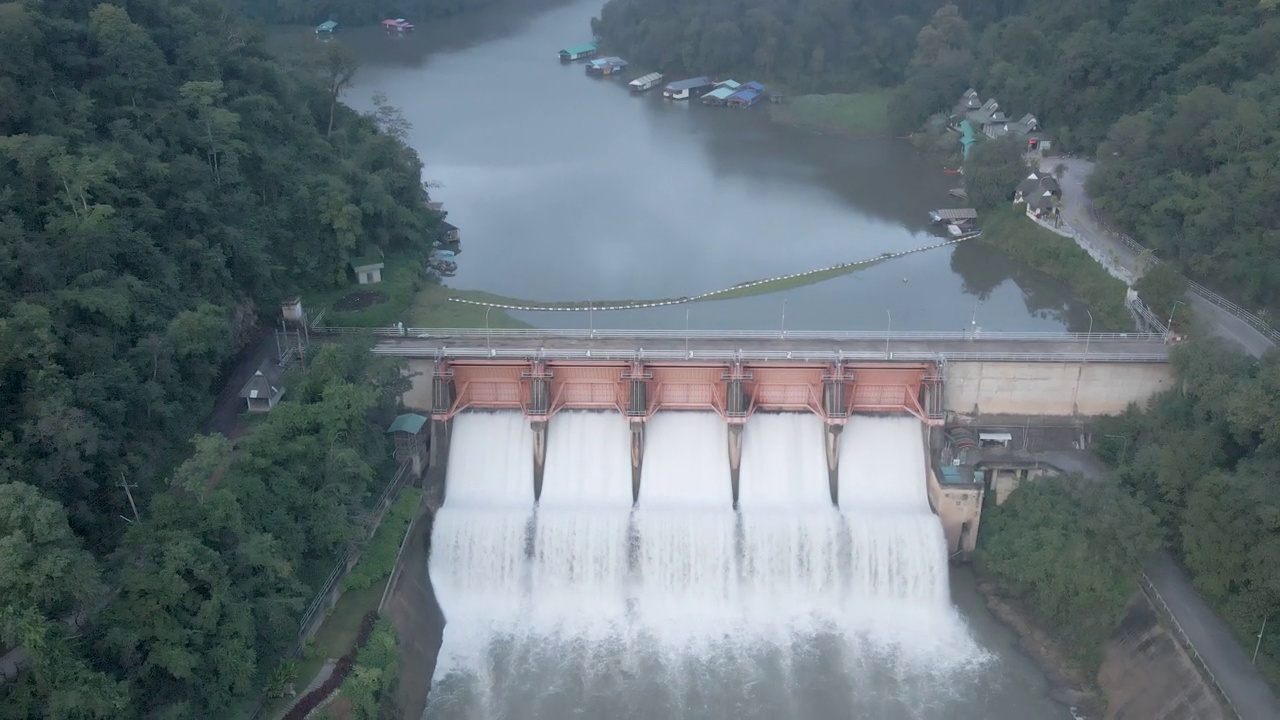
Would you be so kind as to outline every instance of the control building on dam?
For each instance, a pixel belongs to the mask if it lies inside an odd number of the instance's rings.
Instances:
[[[729,426],[727,448],[736,505],[744,426],[755,413],[813,413],[823,420],[831,499],[837,505],[840,435],[853,414],[907,414],[920,420],[929,501],[944,526],[950,553],[972,550],[991,471],[954,450],[946,427],[960,420],[996,416],[1087,416],[1116,413],[1163,390],[1172,383],[1165,336],[1143,334],[984,334],[977,338],[965,333],[716,333],[412,330],[377,344],[376,353],[407,358],[413,387],[403,398],[406,408],[431,415],[433,444],[446,443],[453,416],[466,411],[517,411],[523,413],[533,430],[534,495],[540,496],[550,419],[565,409],[620,413],[631,428],[632,498],[639,498],[646,422],[658,412],[713,411]]]

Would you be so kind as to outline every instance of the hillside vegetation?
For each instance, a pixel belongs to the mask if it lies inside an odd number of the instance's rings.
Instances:
[[[148,0],[103,4],[73,0],[0,3],[0,655],[21,647],[29,669],[17,682],[0,682],[0,718],[226,717],[235,704],[254,696],[292,638],[310,596],[361,526],[367,504],[389,477],[383,428],[399,378],[396,369],[336,348],[312,361],[308,377],[290,382],[285,402],[240,443],[233,459],[225,441],[197,437],[229,359],[255,335],[259,317],[274,317],[283,298],[347,283],[347,259],[375,248],[416,258],[425,255],[439,218],[425,209],[420,159],[376,118],[359,116],[339,102],[355,66],[339,42],[325,44],[300,71],[285,71],[263,48],[260,33],[220,3],[201,0]]]

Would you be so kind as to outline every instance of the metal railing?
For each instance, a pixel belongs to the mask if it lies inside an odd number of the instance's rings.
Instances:
[[[1177,274],[1187,281],[1189,289],[1207,301],[1243,321],[1261,334],[1274,345],[1280,345],[1280,332],[1261,317],[1180,273]],[[1140,254],[1150,250],[1125,233],[1117,230],[1102,218],[1091,200],[1086,201],[1090,214],[1096,223],[1118,239],[1123,245]],[[1164,262],[1151,251],[1150,259],[1154,264]]]
[[[1157,611],[1169,624],[1173,628],[1181,643],[1188,651],[1204,678],[1209,682],[1237,719],[1243,718],[1240,713],[1229,697],[1205,660],[1199,653],[1169,606],[1144,570],[1140,576],[1140,586]]]
[[[668,360],[716,362],[743,360],[809,362],[830,363],[840,361],[880,361],[889,360],[927,362],[933,361],[1084,362],[1112,363],[1117,362],[1163,363],[1168,361],[1168,354],[1164,349],[1154,352],[1092,350],[1088,352],[1035,352],[969,351],[961,352],[909,350],[871,351],[796,350],[792,351],[679,350],[606,349],[440,347],[378,346],[372,349],[375,354],[414,358],[441,358],[546,359],[625,361],[640,359],[657,361]]]
[[[713,340],[814,340],[846,341],[871,340],[960,341],[1076,342],[1140,341],[1163,342],[1166,337],[1160,333],[1130,332],[1126,333],[1106,332],[1084,333],[1053,332],[953,331],[805,330],[783,331],[759,330],[580,329],[492,329],[480,328],[318,327],[311,331],[332,334],[365,334],[383,337],[398,337],[406,339],[446,339],[459,337],[494,338],[547,338],[589,340],[624,339]]]

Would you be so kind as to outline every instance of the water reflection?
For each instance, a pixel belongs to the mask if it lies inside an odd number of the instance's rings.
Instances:
[[[580,64],[560,64],[554,50],[584,37],[598,2],[543,2],[545,12],[491,13],[437,23],[402,38],[388,38],[378,29],[348,31],[341,38],[363,63],[346,100],[359,109],[370,110],[372,94],[383,91],[413,125],[409,138],[427,163],[426,175],[444,185],[433,193],[462,232],[464,254],[451,284],[535,301],[639,299],[690,295],[750,281],[879,256],[938,242],[927,220],[929,209],[954,205],[946,192],[955,181],[901,140],[850,140],[770,124],[766,106],[734,111],[629,94],[621,81],[587,78]],[[691,326],[762,330],[781,323],[781,304],[787,302],[789,328],[880,328],[890,310],[895,329],[967,329],[976,293],[984,298],[979,324],[990,330],[1056,330],[1071,319],[1070,302],[1060,283],[1005,263],[1007,282],[970,281],[966,265],[986,274],[1001,261],[995,253],[974,244],[910,256],[816,285],[767,296],[703,304],[691,308]],[[524,319],[542,326],[684,327],[685,310],[678,308],[601,314],[525,314]]]

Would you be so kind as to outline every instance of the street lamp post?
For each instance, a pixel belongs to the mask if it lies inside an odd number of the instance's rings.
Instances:
[[[782,306],[781,327],[781,338],[785,340],[785,328],[786,308],[787,300],[788,299],[784,298]]]
[[[1251,663],[1256,665],[1256,658],[1264,635],[1267,619],[1265,616],[1263,622],[1257,637],[1257,640]]]
[[[1178,300],[1173,303],[1167,323],[1167,330],[1171,339],[1173,332],[1173,325],[1172,325],[1174,314],[1178,306],[1186,304],[1182,301]]]
[[[886,359],[891,359],[889,347],[892,323],[891,313],[889,309],[886,309],[886,314],[888,319],[887,323],[886,340]]]
[[[593,302],[589,300],[589,326],[591,337],[594,338]]]
[[[1086,343],[1084,351],[1084,362],[1087,362],[1087,356],[1092,333],[1093,324],[1094,320],[1092,315],[1088,308],[1084,308],[1090,319],[1089,328],[1086,337]]]
[[[690,323],[690,308],[686,305],[686,346],[685,348],[687,356],[689,353],[689,345]]]
[[[490,334],[489,316],[492,306],[486,306],[485,318],[486,338],[486,346],[490,353],[492,353]]]
[[[976,339],[976,311],[981,303],[981,299],[975,301],[971,317],[970,334],[970,340]]]

